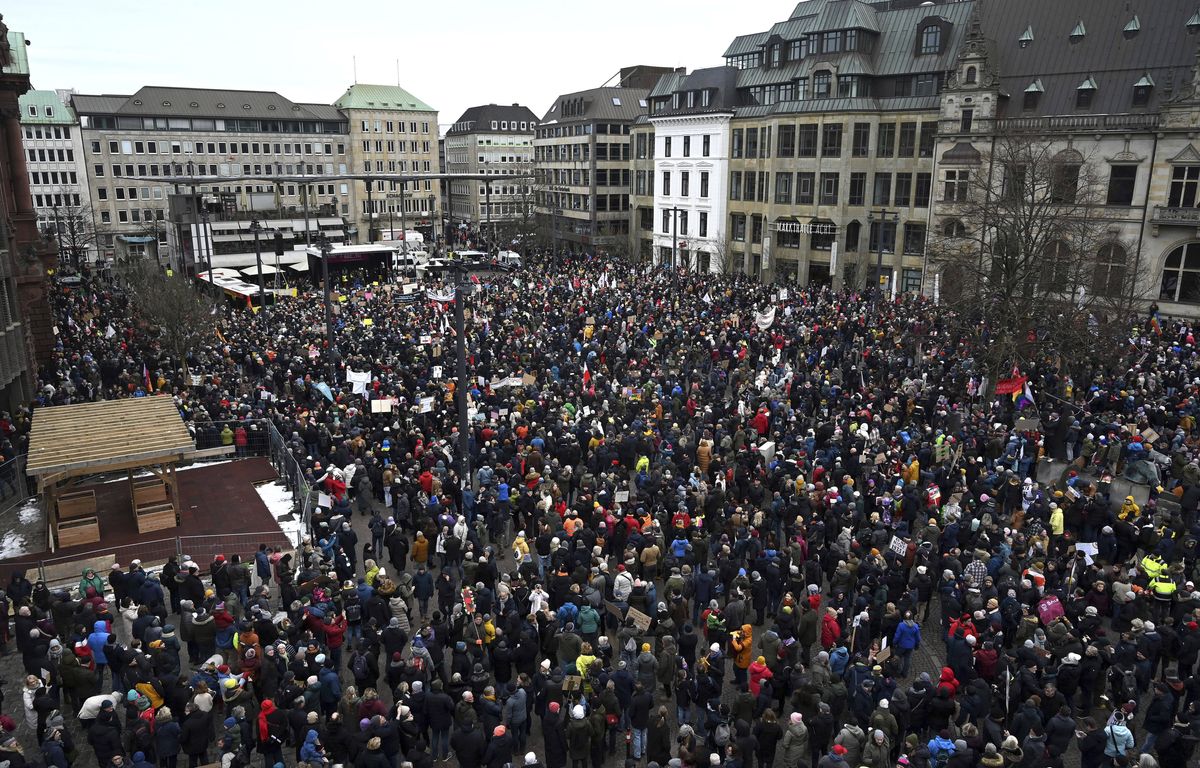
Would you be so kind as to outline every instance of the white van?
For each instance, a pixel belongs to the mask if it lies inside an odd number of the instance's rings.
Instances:
[[[496,262],[503,266],[518,268],[522,266],[522,258],[520,254],[514,251],[508,250],[499,252],[496,258]]]
[[[393,255],[392,264],[394,270],[413,270],[426,264],[429,260],[429,254],[423,250],[414,250],[405,251],[397,250]]]

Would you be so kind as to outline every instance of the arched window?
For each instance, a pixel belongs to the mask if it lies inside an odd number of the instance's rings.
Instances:
[[[1123,247],[1112,242],[1101,247],[1097,254],[1097,261],[1094,269],[1092,291],[1095,295],[1111,297],[1117,297],[1123,294],[1125,290],[1125,283],[1127,254]]]
[[[921,34],[920,54],[937,54],[941,52],[941,27],[935,24],[931,24],[922,29]]]
[[[861,223],[855,219],[846,224],[846,241],[845,250],[848,252],[858,252],[861,238]]]
[[[975,84],[977,81],[977,70],[975,66],[971,66],[967,68],[965,76],[965,82],[968,84]]]
[[[1170,252],[1165,261],[1160,291],[1160,300],[1188,303],[1200,303],[1200,242],[1193,242],[1179,246]]]
[[[955,219],[949,219],[943,224],[942,231],[943,236],[949,238],[961,238],[966,236],[966,229],[961,220]]]

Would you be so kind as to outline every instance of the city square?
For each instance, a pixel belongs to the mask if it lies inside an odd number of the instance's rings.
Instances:
[[[1200,354],[1193,331],[1200,300],[1200,8],[1184,1],[804,0],[771,10],[768,29],[718,36],[721,66],[662,66],[675,54],[563,67],[541,83],[460,87],[398,58],[394,85],[353,81],[327,104],[307,90],[255,90],[203,68],[163,62],[193,81],[149,86],[119,58],[90,74],[43,37],[34,8],[1,20],[0,77],[6,151],[0,159],[0,581],[0,761],[12,768],[349,765],[365,768],[639,768],[1012,768],[1188,765],[1200,736],[1200,591],[1196,587],[1200,461]],[[42,68],[88,87],[43,88]],[[710,28],[742,22],[706,8]],[[529,64],[497,61],[501,79]]]

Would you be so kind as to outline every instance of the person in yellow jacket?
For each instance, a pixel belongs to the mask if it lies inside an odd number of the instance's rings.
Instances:
[[[740,686],[748,682],[748,669],[752,661],[753,639],[753,633],[752,626],[748,624],[743,624],[740,630],[731,633],[729,643],[733,658],[735,683]]]
[[[1140,507],[1135,501],[1133,496],[1126,496],[1118,514],[1119,519],[1125,521],[1132,521],[1137,519],[1140,515]]]
[[[1140,565],[1143,571],[1152,582],[1166,571],[1166,565],[1161,556],[1154,554],[1149,554],[1142,558]]]
[[[1062,508],[1056,503],[1052,502],[1050,506],[1049,529],[1049,553],[1052,555],[1056,554],[1061,546],[1065,527],[1064,514]]]
[[[919,481],[920,475],[920,463],[914,456],[912,460],[904,469],[902,473],[902,477],[906,486],[913,485]]]

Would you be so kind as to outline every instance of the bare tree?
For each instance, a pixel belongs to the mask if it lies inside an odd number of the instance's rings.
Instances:
[[[1075,149],[1028,136],[1012,135],[999,138],[989,157],[946,178],[943,212],[929,239],[929,261],[940,275],[940,298],[949,308],[958,331],[993,383],[1015,364],[1032,359],[1055,359],[1068,370],[1081,363],[1105,360],[1121,350],[1120,338],[1134,303],[1134,274],[1125,268],[1126,244],[1113,237],[1102,214],[1105,186],[1092,158],[1086,158]]]
[[[147,324],[152,334],[157,334],[158,342],[176,358],[178,368],[186,369],[187,352],[211,334],[214,322],[215,306],[213,299],[195,290],[185,275],[166,275],[153,260],[145,259],[128,259],[119,266],[119,275],[130,295],[131,302],[140,320]]]
[[[709,253],[709,271],[716,274],[729,274],[734,266],[734,255],[727,240],[723,239],[714,240],[713,248]]]
[[[75,265],[81,264],[91,252],[96,251],[103,236],[109,229],[98,222],[98,217],[90,205],[73,205],[58,207],[55,223],[58,241],[61,245],[60,259]]]

